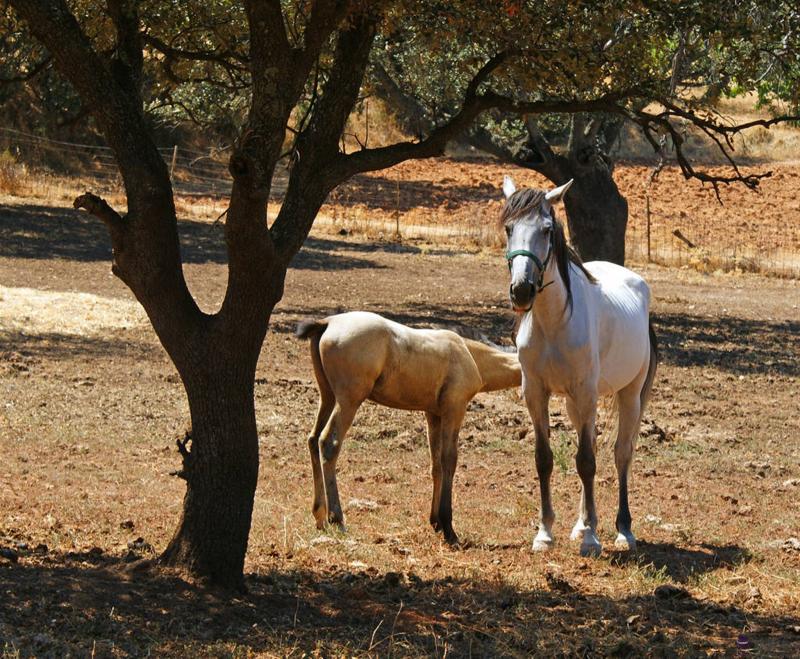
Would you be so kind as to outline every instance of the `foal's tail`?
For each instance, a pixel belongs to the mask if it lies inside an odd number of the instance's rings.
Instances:
[[[310,351],[312,363],[321,398],[321,406],[325,406],[326,402],[334,401],[334,393],[327,377],[323,366],[319,348],[320,339],[322,335],[328,327],[328,320],[322,320],[318,321],[308,319],[300,322],[295,331],[295,335],[297,338],[310,340]]]
[[[648,323],[649,331],[650,355],[647,374],[641,390],[640,399],[640,419],[643,414],[651,393],[659,356],[658,344],[656,335],[653,328],[652,323]]]
[[[316,321],[316,320],[307,319],[299,322],[295,331],[295,336],[300,339],[309,339],[314,338],[318,339],[320,335],[324,332],[328,325],[327,320]]]

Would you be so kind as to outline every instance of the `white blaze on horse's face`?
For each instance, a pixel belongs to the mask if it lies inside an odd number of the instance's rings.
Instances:
[[[508,240],[507,254],[510,258],[509,262],[511,278],[509,291],[512,304],[516,311],[524,311],[530,308],[541,283],[551,247],[551,237],[553,222],[548,202],[544,202],[541,206],[516,222],[513,227],[507,230]],[[534,255],[536,260],[530,256]]]
[[[512,305],[517,312],[530,310],[537,292],[541,289],[545,272],[549,266],[552,248],[552,235],[554,224],[552,212],[552,204],[560,201],[573,182],[571,181],[547,193],[539,206],[533,209],[525,216],[515,221],[511,227],[506,227],[507,237],[507,256],[511,278],[509,293]],[[508,200],[516,191],[516,187],[512,179],[506,175],[503,185],[503,191]]]

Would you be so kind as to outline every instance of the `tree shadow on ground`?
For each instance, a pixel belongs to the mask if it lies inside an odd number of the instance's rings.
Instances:
[[[753,555],[746,549],[735,545],[719,546],[705,543],[692,548],[681,547],[672,543],[653,543],[638,540],[636,552],[616,552],[609,557],[612,564],[622,566],[634,564],[652,567],[656,572],[664,574],[676,583],[686,583],[692,578],[722,568],[730,569],[750,561]]]
[[[0,353],[3,357],[3,365],[23,372],[44,360],[58,361],[78,355],[102,359],[121,356],[145,360],[152,358],[153,352],[153,344],[132,339],[126,330],[111,330],[105,329],[102,336],[92,335],[86,336],[51,332],[41,333],[29,333],[22,331],[0,331]]]
[[[666,595],[654,594],[615,597],[584,593],[560,577],[547,579],[548,587],[525,590],[494,580],[452,578],[424,579],[413,572],[382,574],[373,569],[351,572],[287,567],[246,577],[249,593],[232,599],[216,596],[176,577],[126,573],[124,559],[105,557],[100,550],[62,555],[33,551],[13,563],[0,563],[0,645],[23,654],[106,656],[121,652],[134,656],[253,652],[306,655],[376,655],[529,656],[537,654],[571,656],[696,656],[713,650],[734,653],[738,635],[745,630],[758,651],[771,656],[793,656],[800,640],[791,630],[800,623],[797,615],[757,615],[733,606],[695,599],[680,588]]]
[[[107,231],[101,222],[89,214],[60,206],[21,205],[0,207],[0,257],[28,259],[63,259],[81,262],[110,261],[112,254]],[[308,238],[303,248],[293,260],[290,267],[297,269],[338,270],[386,267],[361,255],[380,253],[416,254],[422,251],[416,246],[387,242],[363,243],[332,239]],[[178,227],[183,262],[189,264],[227,264],[227,257],[222,224],[186,220],[179,220]],[[450,253],[443,250],[438,253]]]
[[[669,364],[684,367],[707,366],[735,374],[780,374],[794,376],[800,375],[800,322],[758,320],[727,316],[707,317],[693,315],[659,313],[654,315],[654,325],[661,349],[661,359]]]

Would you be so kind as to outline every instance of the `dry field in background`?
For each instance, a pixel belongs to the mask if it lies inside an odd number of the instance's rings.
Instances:
[[[168,474],[180,465],[174,442],[186,430],[187,406],[179,380],[132,296],[110,273],[108,240],[101,224],[55,200],[0,199],[0,600],[0,651],[7,656],[362,656],[534,656],[674,656],[735,655],[741,633],[758,657],[800,655],[800,422],[800,291],[797,283],[747,274],[714,276],[656,266],[638,267],[653,285],[655,324],[664,355],[633,469],[631,504],[640,550],[630,555],[612,549],[616,488],[611,441],[602,434],[598,462],[600,534],[607,548],[599,560],[582,559],[567,538],[576,512],[579,488],[570,425],[559,405],[552,419],[557,548],[548,555],[530,553],[538,495],[528,414],[515,392],[482,395],[472,404],[462,432],[453,521],[467,548],[456,552],[444,546],[427,525],[430,485],[423,416],[364,405],[341,454],[339,474],[349,533],[328,535],[315,530],[310,510],[311,479],[305,438],[314,418],[316,396],[306,346],[291,335],[297,319],[348,309],[370,309],[410,324],[455,323],[474,327],[499,340],[508,338],[507,273],[498,253],[407,241],[401,244],[315,232],[295,261],[264,348],[255,389],[262,465],[246,566],[249,594],[229,602],[175,577],[154,578],[125,570],[130,561],[163,550],[179,514],[184,484]],[[187,277],[203,308],[215,310],[225,289],[225,260],[221,228],[202,207],[194,220],[180,222]],[[495,170],[464,169],[480,183],[456,186],[458,163],[432,161],[445,200],[457,200],[464,220],[485,222],[496,213]],[[750,213],[748,205],[736,200],[728,212]],[[761,215],[779,228],[788,216]],[[705,196],[697,208],[718,209]],[[796,178],[800,167],[780,170]]]

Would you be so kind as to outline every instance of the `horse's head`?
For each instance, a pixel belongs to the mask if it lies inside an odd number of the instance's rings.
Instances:
[[[572,184],[572,180],[549,191],[530,189],[518,190],[510,177],[505,175],[503,186],[506,201],[500,218],[507,237],[507,251],[506,256],[511,276],[510,297],[513,308],[519,312],[531,309],[536,295],[542,288],[544,275],[553,259],[554,250],[564,244],[563,230],[555,218],[552,205],[559,202]]]

